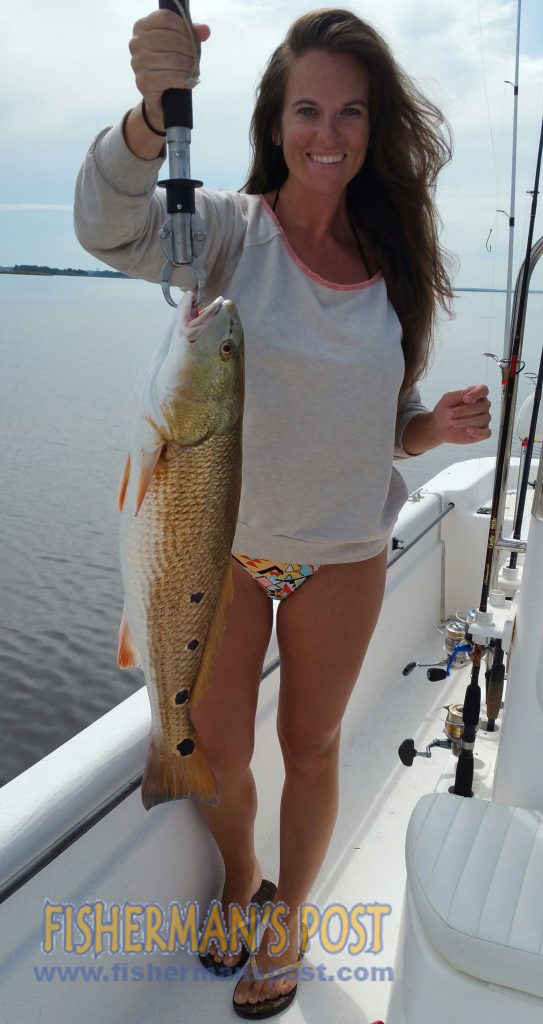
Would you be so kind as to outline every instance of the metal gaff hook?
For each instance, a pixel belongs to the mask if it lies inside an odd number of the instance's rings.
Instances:
[[[192,302],[193,306],[200,305],[204,292],[206,276],[203,268],[197,259],[193,258],[189,265],[195,276],[195,286]],[[161,277],[161,284],[164,296],[169,304],[176,308],[178,304],[173,301],[170,291],[171,277],[175,268],[174,263],[167,259],[162,268]]]

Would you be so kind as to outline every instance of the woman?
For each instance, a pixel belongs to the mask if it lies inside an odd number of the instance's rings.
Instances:
[[[192,716],[220,784],[220,806],[198,805],[226,864],[222,908],[268,897],[276,888],[263,881],[252,838],[258,798],[250,766],[259,682],[272,627],[272,597],[280,599],[276,625],[281,662],[277,728],[285,765],[280,824],[280,873],[275,899],[287,905],[288,941],[278,956],[268,952],[276,934],[269,927],[234,992],[234,1007],[240,1016],[272,1016],[294,999],[296,978],[285,973],[304,951],[297,910],[307,899],[326,855],[337,815],[340,725],[380,611],[385,582],[387,543],[407,491],[391,459],[419,454],[444,442],[467,444],[490,436],[488,390],[482,384],[444,395],[431,412],[421,404],[416,382],[427,367],[437,303],[446,309],[453,293],[440,247],[432,191],[437,174],[451,154],[440,132],[442,117],[398,68],[384,41],[349,11],[314,11],[298,19],[271,58],[261,82],[252,122],[253,162],[242,193],[198,190],[193,228],[208,276],[208,300],[221,292],[236,300],[246,335],[246,391],[243,484],[238,526],[233,546],[234,596],[212,683]],[[79,175],[74,214],[81,244],[105,261],[136,276],[158,281],[163,257],[156,237],[166,214],[154,184],[164,154],[161,97],[166,88],[185,86],[193,65],[193,42],[181,18],[159,10],[136,24],[130,47],[136,83],[144,99],[115,127],[99,134]],[[237,969],[247,961],[247,952],[223,956],[218,952],[203,959],[211,969]],[[184,271],[175,271],[173,283],[192,285]],[[194,26],[200,42],[209,37],[208,26]]]

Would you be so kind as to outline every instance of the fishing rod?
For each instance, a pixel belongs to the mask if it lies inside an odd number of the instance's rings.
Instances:
[[[512,350],[516,334],[520,335],[520,348],[522,345],[526,319],[525,315],[528,298],[528,289],[533,271],[543,253],[543,238],[540,238],[532,247],[529,257],[527,271],[523,260],[517,279],[515,290],[511,331],[510,352]],[[499,507],[498,522],[503,523],[504,512],[507,494],[507,481],[512,443],[513,421],[511,416],[507,437],[505,465],[502,482],[502,488]],[[490,586],[491,591],[499,589],[498,581],[499,563],[497,558],[493,563]],[[524,363],[519,361],[513,387],[513,409],[516,405],[517,387],[520,372],[524,367]],[[514,535],[513,541],[507,542],[500,538],[497,546],[505,547],[509,544],[514,549],[518,544],[519,533]],[[520,485],[518,491],[514,519],[516,524],[519,504],[522,494]],[[524,470],[526,449],[524,445],[521,452],[522,473]],[[522,293],[526,270],[525,305],[521,306]],[[496,360],[502,369],[509,365],[509,359],[500,361]]]
[[[193,254],[191,220],[195,210],[195,188],[202,186],[203,182],[191,178],[190,165],[190,144],[193,125],[192,88],[179,89],[169,89],[164,92],[162,99],[169,165],[169,178],[158,182],[159,186],[166,189],[167,217],[159,234],[160,244],[167,258],[160,275],[163,293],[169,305],[176,306],[170,294],[171,277],[176,267],[189,265],[195,274],[195,293],[192,304],[199,304],[204,292],[206,277],[204,268]],[[167,9],[181,16],[189,30],[193,46],[195,61],[192,74],[188,80],[194,85],[199,81],[200,44],[194,32],[189,10],[189,0],[159,0],[159,9]]]
[[[515,516],[513,534],[513,539],[520,539],[529,478],[531,467],[531,462],[538,423],[539,411],[543,388],[543,348],[542,348],[538,373],[533,398],[533,405],[529,431],[524,450],[524,459]],[[509,564],[510,569],[516,569],[518,555],[517,551],[512,551]],[[543,243],[541,239],[539,244]]]
[[[521,0],[517,0],[517,7],[515,64],[514,83],[507,80],[507,84],[512,85],[514,98],[513,105],[512,156],[510,197],[509,215],[508,213],[509,231],[508,258],[506,292],[506,306],[504,332],[504,357],[506,357],[509,334],[509,329],[511,310],[511,301],[515,220],[516,170],[517,136],[519,89],[519,68],[521,13]]]
[[[511,438],[517,375],[519,371],[519,358],[525,321],[530,273],[530,262],[537,205],[543,141],[543,124],[542,120],[531,206],[529,228],[519,296],[518,309],[512,340],[509,360],[503,360],[501,417],[496,467],[480,605],[466,638],[473,643],[471,680],[466,690],[463,708],[464,725],[453,790],[456,795],[472,797],[472,789],[474,762],[473,753],[480,712],[481,696],[479,677],[481,661],[488,644],[485,628],[493,616],[487,611],[493,565],[497,557],[499,513],[503,502],[505,468],[508,444]],[[489,720],[493,723],[499,711],[505,671],[501,644],[498,640],[494,646],[494,658],[487,689],[487,708]]]

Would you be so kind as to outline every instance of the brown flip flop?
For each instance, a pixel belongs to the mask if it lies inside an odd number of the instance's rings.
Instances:
[[[242,945],[240,961],[232,966],[226,965],[222,962],[215,961],[213,953],[199,954],[199,959],[202,965],[213,974],[229,977],[244,967],[249,958],[250,952],[247,947]],[[266,902],[273,900],[277,891],[277,886],[269,880],[263,879],[259,888],[253,895],[250,902],[255,903],[262,908]]]

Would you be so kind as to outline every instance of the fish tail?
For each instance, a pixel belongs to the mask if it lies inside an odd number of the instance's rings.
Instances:
[[[142,803],[146,810],[157,804],[177,799],[193,798],[216,806],[219,802],[219,793],[216,781],[208,761],[201,748],[196,744],[192,752],[185,756],[178,752],[173,753],[159,746],[151,735],[141,788]]]

